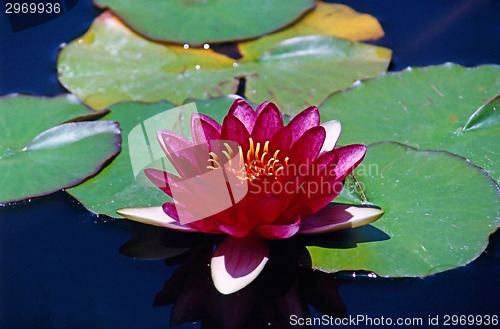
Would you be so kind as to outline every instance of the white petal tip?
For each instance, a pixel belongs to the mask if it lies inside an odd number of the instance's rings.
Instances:
[[[320,153],[331,151],[335,146],[339,138],[341,131],[341,125],[340,121],[336,120],[331,120],[321,125],[326,131],[326,135],[324,143],[321,150],[320,149]]]
[[[351,205],[335,204],[326,207],[317,213],[303,220],[299,233],[304,234],[319,234],[354,228],[369,224],[377,220],[384,214],[383,210],[376,208],[352,206]]]
[[[211,260],[211,273],[213,282],[216,289],[222,294],[226,295],[234,293],[242,289],[251,283],[263,270],[268,260],[269,251],[268,242],[259,237],[252,237],[238,238],[228,237],[218,245]]]
[[[195,232],[195,230],[189,227],[182,225],[169,216],[164,212],[162,207],[146,207],[142,208],[122,208],[115,210],[118,214],[128,219],[150,225],[160,226],[179,231],[188,232]]]
[[[224,295],[228,295],[236,292],[242,289],[254,281],[263,269],[268,260],[268,257],[263,258],[257,267],[250,273],[242,277],[238,277],[236,278],[232,276],[225,270],[220,270],[220,268],[225,267],[221,264],[225,262],[224,256],[221,256],[212,258],[211,264],[212,274],[212,279],[215,287],[220,293]]]
[[[385,212],[381,209],[377,208],[365,207],[360,207],[352,206],[345,210],[352,214],[353,218],[349,221],[351,222],[353,228],[358,227],[369,224],[379,219]]]

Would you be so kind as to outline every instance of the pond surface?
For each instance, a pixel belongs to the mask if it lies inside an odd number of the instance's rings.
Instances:
[[[419,318],[426,324],[438,315],[441,325],[445,315],[499,315],[500,306],[500,234],[492,234],[487,251],[468,266],[424,278],[389,279],[375,278],[366,273],[340,273],[335,277],[298,269],[285,262],[287,257],[261,280],[251,295],[243,294],[237,298],[222,300],[215,298],[205,280],[203,251],[187,260],[181,268],[173,262],[167,266],[163,260],[148,261],[136,260],[122,256],[118,250],[139,229],[142,233],[144,228],[126,221],[94,216],[63,191],[48,196],[20,202],[0,208],[0,328],[168,328],[172,306],[153,307],[154,299],[178,268],[169,285],[196,288],[184,289],[182,293],[165,290],[156,298],[156,305],[173,302],[172,298],[178,298],[175,311],[177,321],[191,319],[182,308],[193,311],[199,308],[207,312],[203,327],[209,328],[213,317],[223,321],[231,321],[227,315],[215,314],[222,309],[248,310],[252,322],[247,322],[249,328],[257,328],[262,323],[277,323],[276,314],[289,310],[304,311],[306,302],[312,304],[310,317],[321,318],[321,310],[339,315],[364,316],[374,318]],[[398,71],[406,67],[436,64],[450,61],[469,66],[498,62],[500,58],[500,2],[495,0],[444,1],[339,1],[359,11],[373,15],[380,21],[387,35],[374,43],[394,50],[390,71]],[[66,92],[57,82],[55,66],[58,46],[83,34],[99,12],[88,0],[80,0],[76,6],[62,15],[42,25],[13,33],[5,14],[0,15],[0,42],[2,49],[0,56],[0,94],[17,92],[51,96]],[[199,328],[201,323],[192,324],[188,321],[178,328]],[[197,275],[193,277],[181,274],[186,270]],[[281,282],[275,288],[268,282]],[[156,231],[145,234],[163,234]]]

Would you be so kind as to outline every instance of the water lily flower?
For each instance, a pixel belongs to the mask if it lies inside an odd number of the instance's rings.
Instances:
[[[215,287],[223,294],[233,293],[246,286],[256,278],[263,269],[269,258],[268,240],[288,239],[296,234],[312,234],[329,232],[365,225],[377,219],[383,214],[383,210],[343,205],[331,205],[331,201],[342,191],[344,178],[352,172],[364,158],[366,146],[357,144],[335,148],[341,129],[340,122],[333,120],[320,125],[320,117],[318,109],[312,106],[301,112],[285,126],[281,113],[274,103],[266,102],[254,109],[242,99],[238,99],[231,106],[221,125],[210,117],[199,114],[193,115],[191,122],[192,141],[171,131],[161,130],[156,133],[161,147],[180,176],[155,169],[146,169],[145,173],[151,182],[176,201],[164,203],[162,207],[142,208],[123,208],[116,211],[121,215],[132,220],[186,232],[199,232],[227,235],[214,249],[211,261],[211,273]]]

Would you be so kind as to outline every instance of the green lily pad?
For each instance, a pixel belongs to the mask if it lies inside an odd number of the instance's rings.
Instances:
[[[335,91],[342,90],[349,87],[357,80],[375,76],[386,70],[391,57],[391,50],[360,43],[356,43],[328,36],[305,36],[285,40],[279,43],[261,55],[258,61],[239,65],[247,69],[246,74],[247,80],[245,97],[254,102],[259,104],[267,100],[273,100],[283,112],[290,115],[296,114],[308,106],[320,104],[328,95]]]
[[[151,39],[196,45],[201,45],[205,43],[216,43],[254,38],[285,27],[296,20],[306,12],[314,8],[315,0],[255,0],[251,1],[239,0],[202,1],[198,0],[150,0],[146,2],[133,0],[94,0],[95,4],[102,8],[109,8],[135,30]]]
[[[496,180],[500,183],[500,144],[498,138],[500,134],[500,118],[496,96],[500,94],[500,65],[486,65],[473,68],[467,68],[454,64],[409,69],[396,73],[389,73],[374,79],[363,82],[347,91],[335,94],[328,98],[320,108],[322,120],[336,119],[342,122],[342,132],[339,143],[344,144],[359,143],[368,144],[374,142],[388,140],[401,142],[422,149],[446,150],[467,158],[475,164],[483,168]]]
[[[349,87],[355,80],[374,76],[385,71],[390,60],[391,50],[364,44],[359,44],[327,36],[313,36],[288,39],[263,52],[257,59],[247,61],[243,58],[235,60],[207,49],[195,49],[154,43],[135,34],[108,12],[98,17],[88,32],[81,38],[72,42],[60,52],[58,60],[59,81],[69,90],[95,109],[102,109],[121,101],[135,101],[156,102],[165,99],[175,104],[181,104],[188,98],[204,99],[236,93],[239,77],[246,77],[248,82],[246,98],[256,103],[268,100],[278,103],[286,114],[296,114],[308,105],[317,105],[332,92]]]
[[[97,214],[103,214],[116,218],[121,217],[116,213],[116,209],[127,207],[144,207],[159,206],[170,199],[167,195],[152,185],[144,184],[142,177],[138,176],[139,184],[133,172],[143,168],[133,168],[129,147],[129,136],[132,130],[146,120],[153,117],[149,122],[153,122],[153,127],[148,130],[149,145],[157,155],[162,152],[156,139],[155,134],[157,129],[167,129],[191,138],[189,109],[182,111],[171,109],[176,106],[168,102],[150,103],[129,102],[116,104],[110,107],[111,112],[103,119],[116,121],[120,123],[123,139],[121,153],[98,175],[76,187],[65,190],[84,205],[90,211]],[[197,112],[208,115],[221,122],[224,116],[237,96],[228,96],[201,101],[196,100]],[[142,149],[147,151],[148,147],[144,145]],[[145,154],[144,158],[149,158],[149,154]],[[162,117],[154,117],[158,114]],[[155,159],[151,159],[147,164]]]
[[[332,248],[320,244],[308,246],[314,268],[329,272],[344,270],[362,270],[373,271],[382,277],[407,277],[424,276],[465,265],[479,256],[488,245],[488,236],[500,226],[500,202],[497,185],[484,171],[462,158],[448,152],[419,150],[397,143],[387,142],[370,145],[365,159],[363,163],[371,169],[361,168],[355,171],[356,178],[364,188],[367,200],[381,207],[385,212],[384,216],[371,225],[385,234],[390,238],[358,243],[356,247],[342,249]]]
[[[0,204],[48,194],[64,188],[76,185],[100,170],[101,166],[120,151],[120,131],[116,122],[106,121],[84,122],[66,122],[70,120],[77,121],[91,118],[104,113],[96,113],[79,102],[74,96],[66,95],[53,98],[47,98],[12,94],[0,98]]]

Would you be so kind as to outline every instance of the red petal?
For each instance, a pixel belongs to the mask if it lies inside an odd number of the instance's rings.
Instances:
[[[221,125],[211,118],[207,116],[199,114],[193,114],[191,123],[191,127],[192,135],[193,139],[196,144],[208,143],[212,140],[217,140],[221,139]]]
[[[336,180],[342,180],[354,170],[364,158],[366,151],[366,146],[358,144],[352,144],[336,149],[339,155],[339,159],[336,168],[335,166]]]
[[[292,134],[290,130],[287,125],[276,132],[270,141],[269,146],[269,150],[274,156],[274,152],[279,151],[277,158],[283,163],[285,157],[288,156],[289,151],[292,144]]]
[[[169,184],[168,173],[161,170],[149,168],[148,168],[144,170],[144,172],[148,179],[156,186],[165,193],[171,197],[172,197],[172,194],[171,189]],[[179,180],[181,179],[174,175],[171,176],[177,177]]]
[[[281,213],[283,206],[283,198],[279,195],[268,194],[252,202],[248,205],[246,213],[246,217],[256,222],[265,224],[269,224],[275,221]]]
[[[117,209],[117,213],[121,215],[126,218],[139,222],[150,225],[160,226],[179,231],[188,232],[194,232],[195,230],[187,226],[181,224],[173,218],[169,216],[163,211],[162,207],[149,207],[147,208],[125,208]]]
[[[284,126],[283,119],[279,110],[274,103],[267,103],[267,105],[263,108],[258,117],[251,135],[255,142],[265,143],[266,141],[270,141],[273,136],[278,130]]]
[[[298,215],[295,223],[284,225],[264,225],[259,227],[255,232],[265,239],[271,240],[275,240],[288,238],[296,234],[299,230],[301,221]]]
[[[221,132],[221,140],[228,140],[233,141],[237,143],[246,151],[249,147],[249,139],[250,135],[243,123],[236,117],[231,115],[227,115],[224,119]]]
[[[293,118],[287,126],[291,129],[292,133],[292,138],[293,142],[297,141],[306,131],[310,129],[319,125],[320,121],[320,117],[318,109],[314,106],[311,106],[301,112]]]
[[[224,294],[230,294],[240,290],[249,284],[260,274],[268,260],[269,254],[269,247],[267,241],[255,235],[250,235],[243,238],[228,237],[217,246],[214,252],[211,262],[211,273],[214,284],[218,291]]]
[[[160,146],[170,161],[177,171],[183,178],[196,176],[196,175],[201,173],[200,163],[201,159],[199,153],[207,151],[197,147],[191,142],[182,136],[167,130],[158,130],[157,136]],[[206,165],[205,161],[202,165]]]
[[[189,209],[187,209],[184,205],[172,202],[167,202],[162,205],[164,213],[175,220],[180,223],[180,219],[184,219],[187,223],[183,226],[191,227],[190,228],[199,232],[217,234],[222,233],[217,227],[205,219],[200,219],[192,216]]]
[[[293,170],[297,172],[303,172],[303,168],[300,167],[304,164],[310,166],[313,162],[317,156],[323,144],[326,134],[326,130],[322,127],[318,126],[310,129],[303,134],[293,145],[290,151],[290,159],[289,164],[297,167],[288,169]]]
[[[242,238],[248,235],[253,228],[253,225],[249,225],[248,223],[240,223],[228,224],[228,225],[216,222],[217,228],[221,231],[233,237],[238,238]]]
[[[300,228],[299,233],[308,234],[325,233],[362,226],[370,223],[376,220],[382,216],[384,212],[378,208],[361,207],[339,204],[333,204],[324,208],[315,214],[304,219]]]
[[[250,133],[253,129],[257,118],[257,114],[251,106],[242,99],[237,99],[232,105],[228,113],[228,114],[236,117],[242,122]]]
[[[269,104],[273,104],[274,105],[273,103],[269,101],[266,101],[262,103],[256,108],[256,111],[255,111],[258,116],[263,110],[269,106]]]

